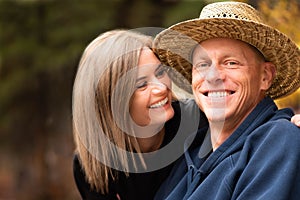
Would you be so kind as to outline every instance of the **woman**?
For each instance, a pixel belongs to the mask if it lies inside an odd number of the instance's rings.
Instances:
[[[205,125],[207,119],[199,120],[200,113],[195,103],[189,101],[182,103],[176,101],[172,102],[171,81],[167,74],[168,68],[163,66],[151,50],[152,41],[150,37],[130,31],[120,30],[114,30],[102,34],[89,44],[84,53],[80,62],[74,85],[73,98],[73,116],[74,136],[76,147],[76,152],[74,160],[74,174],[77,186],[83,199],[152,199],[160,184],[167,176],[172,164],[182,153],[183,148],[178,148],[179,145],[183,146],[184,138],[188,135],[176,134],[181,128],[187,134],[198,129],[198,124]],[[154,152],[159,149],[164,149],[164,152]],[[175,141],[169,146],[171,140]]]

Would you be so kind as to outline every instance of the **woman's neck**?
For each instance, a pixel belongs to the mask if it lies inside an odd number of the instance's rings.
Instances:
[[[165,128],[163,127],[158,133],[150,137],[145,138],[137,138],[137,141],[141,151],[142,152],[144,153],[151,152],[158,150],[163,142],[165,133]]]

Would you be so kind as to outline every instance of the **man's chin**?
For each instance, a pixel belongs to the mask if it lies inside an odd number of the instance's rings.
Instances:
[[[210,122],[224,122],[226,117],[225,116],[225,109],[223,108],[215,108],[211,109],[205,109],[205,111],[204,111],[206,115],[206,116]]]

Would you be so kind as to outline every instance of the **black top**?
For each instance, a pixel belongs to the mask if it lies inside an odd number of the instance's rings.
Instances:
[[[162,183],[167,177],[172,168],[173,164],[152,172],[142,173],[130,173],[128,177],[122,172],[119,172],[119,176],[117,182],[110,181],[109,186],[109,194],[105,195],[99,193],[91,189],[90,184],[86,181],[84,172],[80,164],[79,160],[78,155],[75,155],[73,162],[73,172],[76,184],[77,187],[83,200],[111,200],[118,199],[117,194],[119,195],[121,200],[152,200],[156,192]],[[177,101],[172,103],[173,108],[175,113],[173,118],[168,121],[165,125],[165,130],[166,132],[162,147],[169,143],[174,137],[179,127],[181,117],[180,114],[181,113],[179,104]]]
[[[77,156],[75,154],[74,161],[73,170],[76,183],[78,189],[83,200],[117,200],[117,194],[120,196],[121,200],[125,199],[132,200],[152,200],[161,183],[166,179],[171,169],[171,165],[159,170],[153,172],[141,173],[130,173],[129,177],[126,177],[124,173],[120,172],[118,181],[116,182],[110,183],[109,190],[109,194],[105,195],[99,193],[91,189],[89,183],[85,179],[85,175],[82,169]]]

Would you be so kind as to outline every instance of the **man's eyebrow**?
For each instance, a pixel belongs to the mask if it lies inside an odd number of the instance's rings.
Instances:
[[[206,51],[202,48],[201,48],[200,52],[198,49],[198,51],[193,53],[191,58],[193,59],[196,58],[205,59],[209,58],[209,57]]]
[[[195,61],[200,61],[198,60],[203,61],[211,60],[211,58],[205,53],[200,53],[195,56],[194,54],[192,61],[193,62],[195,58]]]

